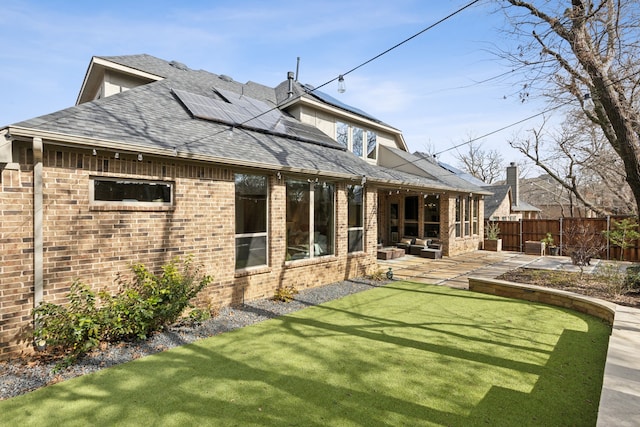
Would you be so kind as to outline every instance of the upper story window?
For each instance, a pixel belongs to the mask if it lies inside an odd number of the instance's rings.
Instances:
[[[173,203],[173,182],[116,178],[96,177],[92,178],[91,193],[91,203],[95,205],[125,205],[148,206],[171,206]]]
[[[368,130],[339,121],[336,124],[336,141],[345,147],[355,155],[363,159],[376,160],[377,158],[377,135],[374,131]]]

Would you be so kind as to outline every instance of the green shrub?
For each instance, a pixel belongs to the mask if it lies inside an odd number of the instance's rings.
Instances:
[[[69,354],[71,362],[81,355],[94,348],[102,341],[119,341],[135,338],[144,339],[151,333],[160,329],[168,324],[174,323],[189,305],[191,300],[211,281],[211,276],[201,276],[199,267],[193,267],[192,257],[185,260],[176,259],[162,267],[162,274],[157,276],[148,271],[142,264],[131,265],[135,278],[130,282],[119,279],[120,290],[115,296],[103,291],[99,292],[100,305],[96,304],[96,294],[85,285],[77,281],[72,285],[68,296],[69,304],[63,306],[50,303],[42,304],[34,310],[35,326],[33,334],[37,343],[45,342],[51,351],[62,351]]]
[[[77,281],[72,284],[68,297],[70,303],[66,306],[62,306],[51,303],[44,303],[34,310],[35,321],[34,335],[36,342],[44,342],[54,350],[60,350],[69,351],[73,354],[81,354],[98,345],[101,337],[101,327],[97,308],[95,304],[96,295],[85,285]]]

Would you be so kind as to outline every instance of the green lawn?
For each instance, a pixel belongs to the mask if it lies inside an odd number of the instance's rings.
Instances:
[[[304,426],[447,425],[456,426],[595,425],[607,345],[610,328],[597,319],[582,314],[543,305],[446,288],[398,281],[385,287],[377,288],[279,318],[57,384],[0,403],[0,425],[171,425]]]

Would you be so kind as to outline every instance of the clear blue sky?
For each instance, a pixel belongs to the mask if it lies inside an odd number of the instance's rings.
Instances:
[[[286,79],[286,72],[296,70],[296,58],[300,57],[299,81],[318,86],[348,71],[420,31],[468,3],[468,0],[414,0],[376,1],[350,0],[304,2],[251,0],[187,1],[121,1],[3,0],[0,33],[0,80],[3,96],[0,105],[0,127],[74,105],[91,57],[145,53],[169,60],[177,60],[193,68],[228,75],[241,82],[252,81],[273,86]],[[516,80],[501,78],[479,83],[509,71],[509,66],[499,61],[491,52],[512,42],[499,31],[504,26],[502,15],[493,13],[491,2],[483,1],[417,37],[382,57],[346,76],[347,92],[337,94],[335,83],[321,89],[343,101],[366,111],[383,121],[402,130],[411,151],[425,151],[431,146],[439,153],[468,139],[486,134],[541,111],[540,103],[521,103],[518,98]],[[507,162],[520,157],[504,141],[518,129],[532,127],[536,122],[530,122],[482,139],[483,148],[500,150]],[[455,163],[449,151],[441,155],[442,160]]]

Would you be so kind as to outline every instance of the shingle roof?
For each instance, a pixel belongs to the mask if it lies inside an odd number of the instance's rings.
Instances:
[[[214,96],[214,87],[260,100],[276,107],[275,89],[252,82],[241,84],[229,78],[200,70],[191,70],[181,64],[174,64],[146,55],[102,57],[107,60],[165,78],[124,92],[14,124],[14,126],[106,141],[116,142],[125,149],[140,151],[163,149],[183,155],[240,165],[250,164],[261,168],[304,170],[322,174],[342,176],[367,176],[367,179],[447,189],[448,183],[442,180],[434,180],[372,165],[337,146],[334,140],[316,128],[288,117],[287,122],[301,137],[284,136],[242,127],[232,129],[228,124],[193,118],[172,90],[181,90],[204,96]]]
[[[460,191],[466,191],[483,194],[489,194],[485,189],[466,180],[458,176],[427,157],[419,153],[411,153],[392,147],[384,147],[399,157],[408,164],[411,164],[421,170],[435,181],[439,182],[443,186]]]
[[[510,186],[506,185],[494,185],[485,187],[485,189],[492,192],[493,194],[484,198],[484,212],[485,218],[491,218],[495,212],[504,200],[509,197]]]

